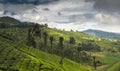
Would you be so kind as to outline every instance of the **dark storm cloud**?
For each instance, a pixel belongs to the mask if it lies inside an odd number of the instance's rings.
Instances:
[[[36,5],[43,4],[47,4],[55,1],[59,1],[57,0],[0,0],[0,3],[5,4],[9,3],[10,4],[31,4]]]
[[[120,0],[95,0],[95,5],[93,6],[97,9],[100,9],[108,11],[118,11],[119,10],[120,12]]]
[[[94,0],[85,0],[85,2],[92,2],[96,0]]]

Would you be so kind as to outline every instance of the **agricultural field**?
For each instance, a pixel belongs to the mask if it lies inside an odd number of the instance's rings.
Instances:
[[[72,31],[59,30],[54,28],[50,28],[46,25],[48,24],[43,25],[35,23],[26,22],[22,22],[18,24],[16,24],[16,19],[15,22],[13,21],[14,24],[10,24],[13,23],[9,21],[10,23],[2,21],[0,23],[0,67],[0,71],[95,71],[118,71],[120,70],[119,65],[120,67],[120,43],[119,39],[113,38],[104,38],[94,37],[86,34],[82,32],[76,31]]]

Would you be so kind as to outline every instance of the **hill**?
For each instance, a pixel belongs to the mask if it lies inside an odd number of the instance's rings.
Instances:
[[[45,71],[91,71],[90,69],[85,67],[85,66],[80,65],[70,60],[65,58],[64,61],[64,65],[62,68],[60,64],[59,66],[59,61],[60,57],[56,55],[52,54],[49,54],[40,50],[30,47],[23,45],[19,43],[17,43],[11,40],[6,38],[6,37],[10,37],[5,35],[4,34],[4,38],[2,34],[0,34],[0,71],[42,71],[40,70]]]
[[[18,24],[21,22],[13,18],[6,16],[3,17],[0,17],[0,23],[5,23],[13,25]]]
[[[92,36],[100,37],[105,38],[120,38],[120,34],[108,32],[97,30],[88,29],[88,30],[83,31],[83,32]]]
[[[3,71],[90,71],[94,70],[92,68],[98,67],[96,71],[108,71],[110,70],[115,71],[115,69],[119,69],[119,63],[117,64],[115,63],[119,62],[119,55],[120,47],[119,49],[120,43],[120,41],[115,39],[109,38],[103,38],[95,37],[88,35],[83,32],[79,32],[59,30],[54,28],[50,28],[46,25],[48,24],[43,25],[35,23],[23,22],[25,23],[21,23],[22,25],[6,28],[0,28],[0,60],[0,70]],[[9,23],[4,23],[7,24]],[[63,61],[62,63],[60,62]]]
[[[61,66],[60,62],[61,58],[61,53],[60,49],[57,44],[58,44],[59,40],[58,38],[61,36],[64,36],[65,40],[64,46],[68,45],[67,41],[69,40],[69,34],[72,34],[68,32],[67,31],[65,35],[65,30],[62,34],[62,31],[55,29],[48,28],[46,25],[41,25],[34,23],[31,24],[35,24],[28,27],[30,23],[22,23],[22,26],[20,27],[15,27],[17,26],[6,28],[0,28],[0,63],[0,71],[91,71],[92,69],[86,65],[77,63],[77,61],[70,59],[70,55],[66,57],[67,56],[65,56],[63,60],[63,64]],[[53,44],[53,49],[51,49],[49,41],[49,37],[51,36],[53,35],[55,39]],[[78,59],[76,56],[78,55],[74,55],[75,58]],[[10,24],[7,22],[3,23],[6,24]],[[47,40],[46,43],[48,44],[44,45],[46,40]],[[47,36],[45,39],[45,32]],[[17,21],[13,23],[17,24]],[[69,48],[65,47],[66,50]],[[27,28],[26,25],[23,24],[27,24]],[[8,21],[10,20],[9,18]],[[75,34],[78,35],[80,34]],[[65,54],[67,55],[68,53]],[[3,18],[2,20],[4,20]],[[74,33],[73,31],[72,33]],[[39,32],[39,36],[38,34]],[[59,33],[59,37],[58,35]],[[83,35],[85,35],[84,33]]]

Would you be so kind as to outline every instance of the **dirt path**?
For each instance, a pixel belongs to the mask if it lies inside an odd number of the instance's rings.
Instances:
[[[106,65],[101,65],[103,66],[98,66],[97,69],[98,70],[102,69],[108,66]]]

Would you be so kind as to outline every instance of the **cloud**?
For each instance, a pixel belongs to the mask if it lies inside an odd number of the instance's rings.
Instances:
[[[85,2],[94,2],[96,0],[85,0]]]
[[[3,13],[3,11],[0,11],[0,15],[4,14]]]
[[[89,1],[85,0],[59,0],[59,1],[54,0],[48,0],[53,2],[49,2],[49,4],[43,4],[35,5],[31,3],[17,4],[13,4],[11,3],[7,4],[1,3],[0,6],[0,15],[3,16],[9,16],[13,17],[22,21],[30,21],[40,23],[48,23],[49,26],[52,27],[60,29],[71,30],[71,29],[76,30],[80,30],[78,31],[89,29],[98,29],[113,32],[120,32],[120,30],[118,30],[118,25],[120,28],[120,23],[119,18],[120,20],[120,14],[117,12],[113,12],[99,11],[94,8],[94,5],[95,1],[93,0]],[[32,2],[34,0],[29,0],[29,2]],[[43,0],[39,0],[41,1]]]
[[[57,0],[0,0],[0,3],[5,4],[9,4],[7,3],[12,4],[31,4],[36,5],[43,4],[47,4],[55,1],[59,1]]]
[[[93,6],[97,9],[101,9],[107,11],[120,11],[120,7],[119,9],[120,5],[120,0],[95,0],[95,5]]]
[[[119,25],[120,21],[119,18],[120,20],[120,15],[116,13],[111,13],[113,14],[107,13],[99,13],[95,15],[95,19],[101,23],[105,24],[109,25],[108,26],[112,24],[113,25]]]
[[[4,11],[15,12],[20,12],[24,11],[35,8],[35,6],[30,4],[25,5],[27,4],[22,4],[18,5],[20,4],[15,5],[11,4],[0,4],[1,8],[0,9]]]

